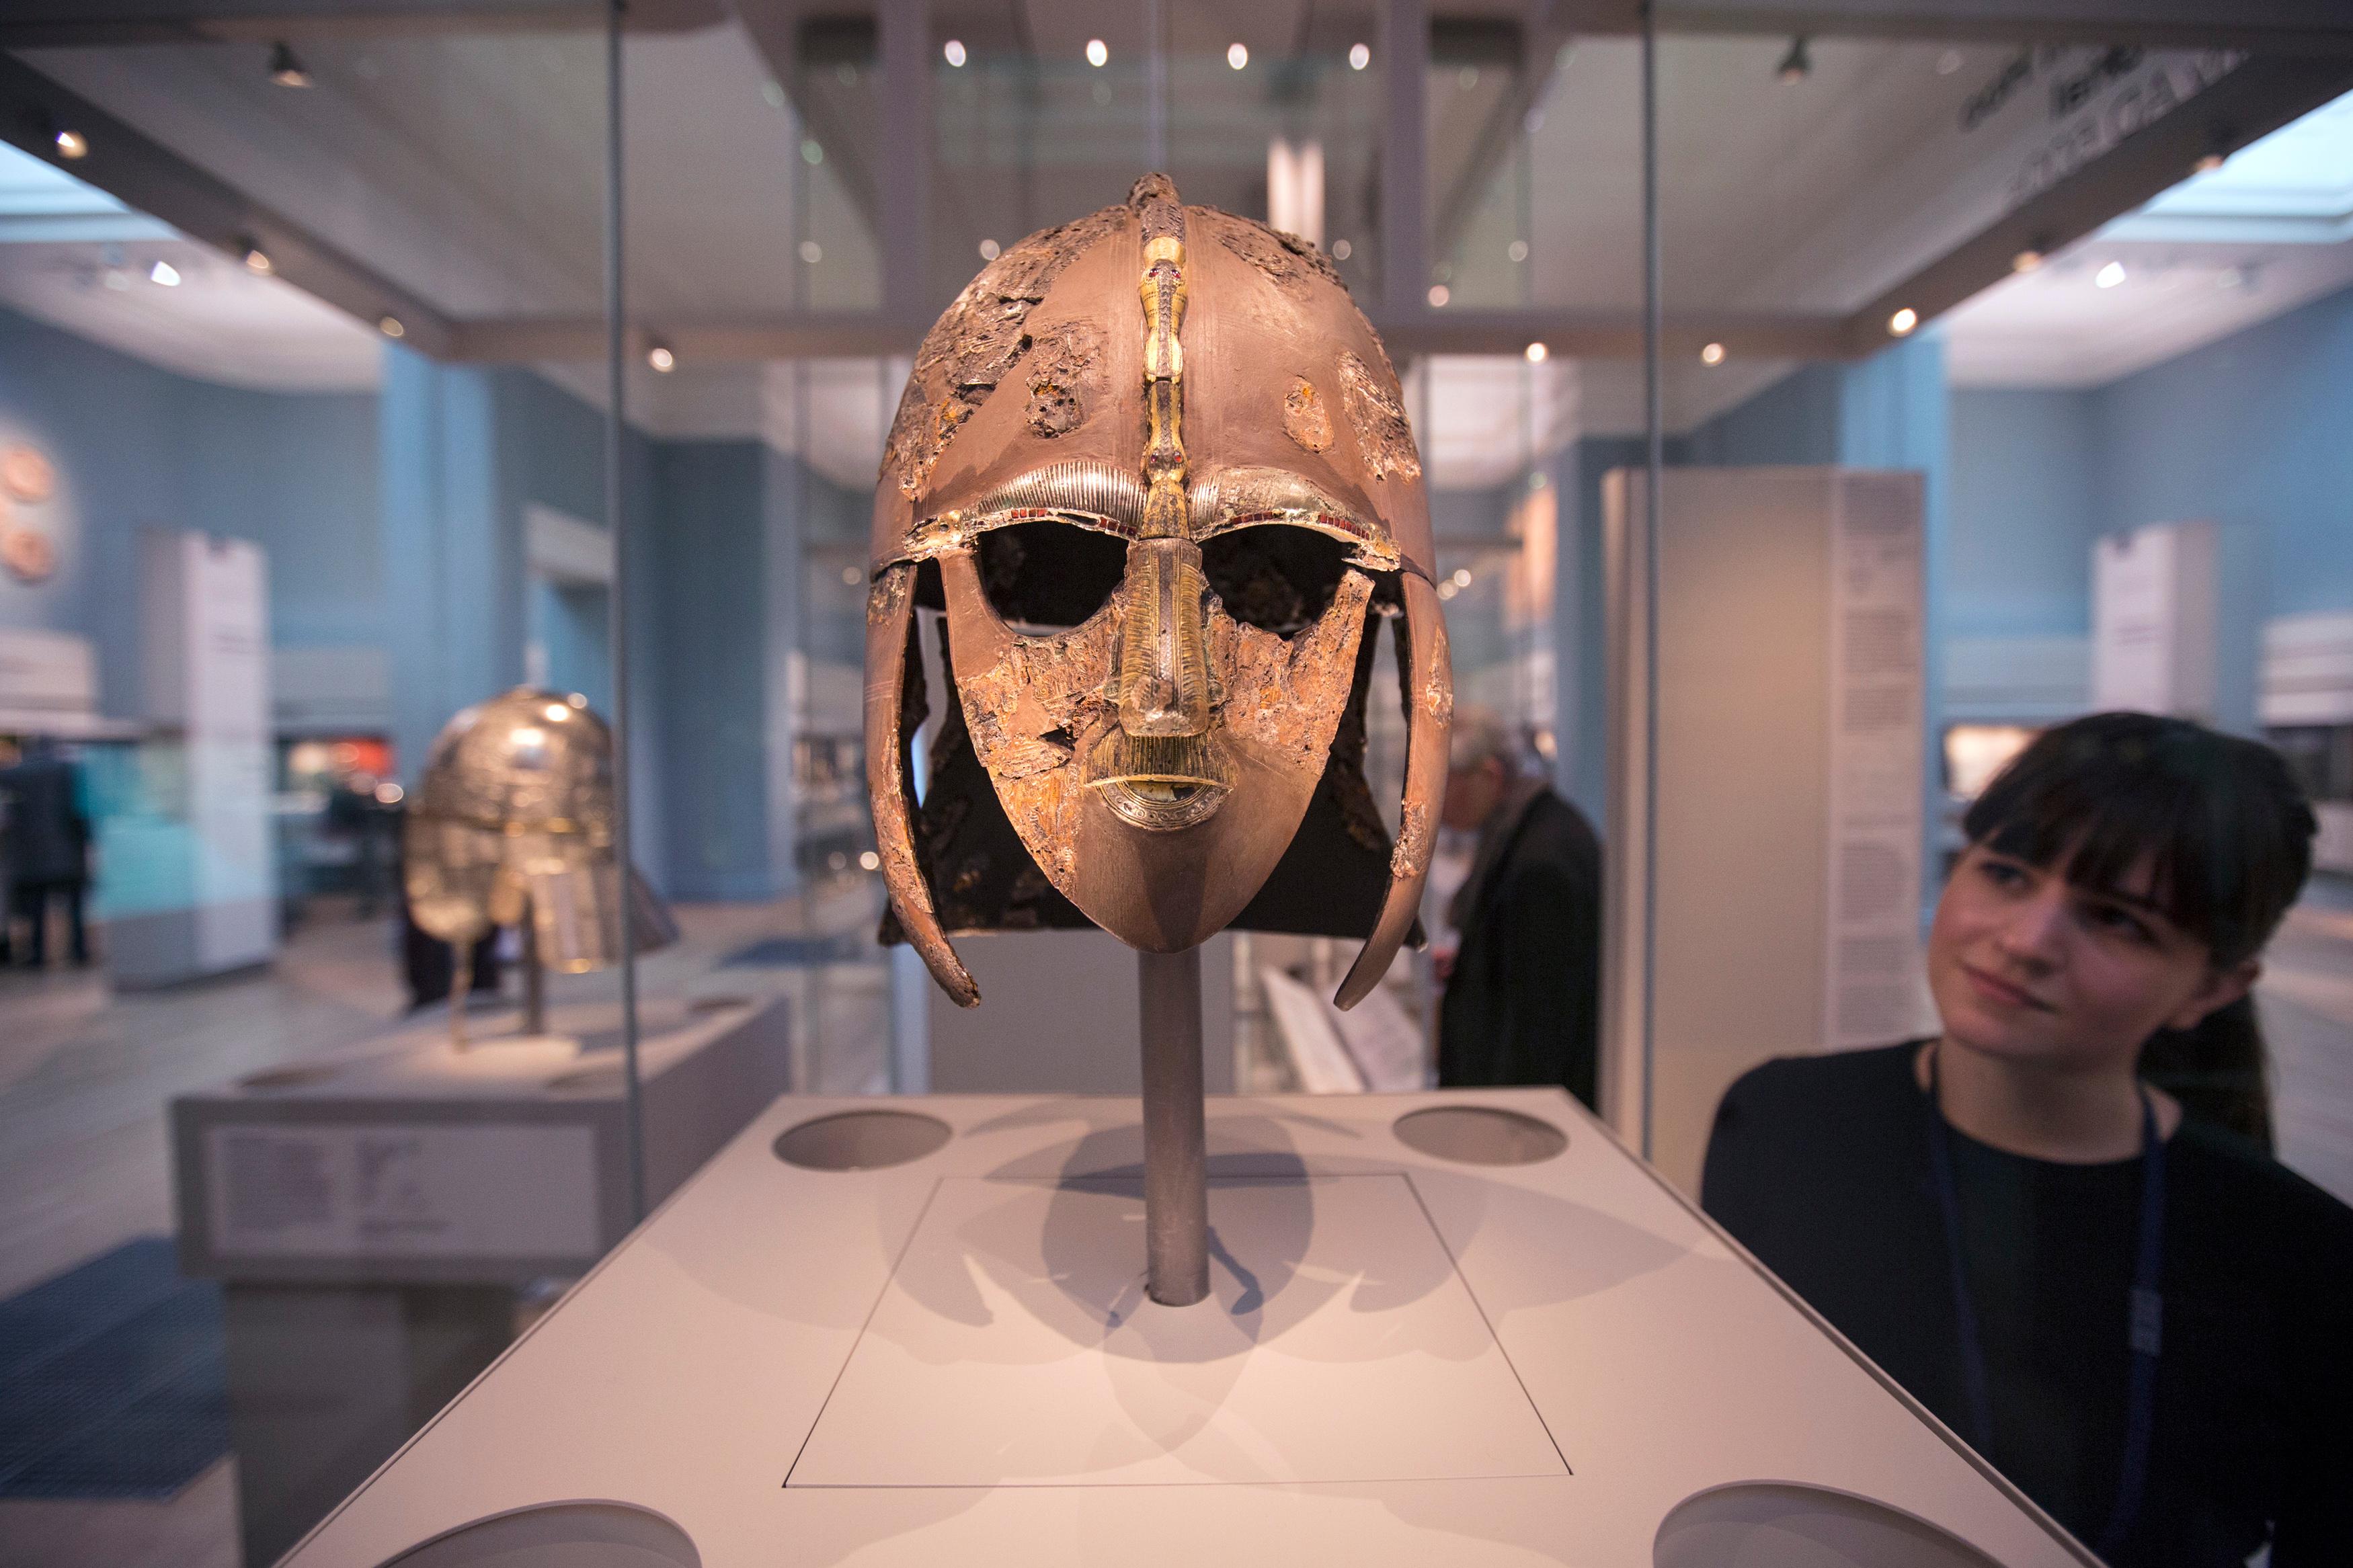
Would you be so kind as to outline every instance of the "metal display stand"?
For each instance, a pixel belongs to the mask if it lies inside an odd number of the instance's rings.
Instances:
[[[1200,949],[1197,946],[1174,953],[1139,952],[1148,1294],[1164,1306],[1190,1306],[1208,1293],[1206,1128],[1204,1104]]]

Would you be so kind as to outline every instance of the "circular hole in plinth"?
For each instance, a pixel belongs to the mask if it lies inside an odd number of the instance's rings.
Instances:
[[[1434,1107],[1408,1113],[1394,1123],[1392,1130],[1400,1142],[1421,1153],[1458,1163],[1490,1165],[1514,1165],[1537,1163],[1556,1156],[1567,1147],[1567,1136],[1554,1125],[1525,1114],[1490,1107],[1463,1105]]]
[[[2000,1568],[1993,1559],[1961,1540],[1906,1512],[1850,1494],[1796,1483],[1756,1481],[1711,1489],[1687,1499],[1668,1513],[1654,1541],[1653,1568]]]
[[[325,1066],[290,1066],[255,1072],[237,1080],[239,1087],[253,1089],[280,1089],[299,1088],[324,1081],[335,1076],[338,1069]]]
[[[649,1510],[615,1502],[572,1502],[528,1509],[470,1523],[390,1559],[382,1568],[701,1568],[701,1559],[691,1539],[674,1524]]]
[[[925,1157],[944,1145],[954,1134],[950,1126],[930,1116],[895,1110],[860,1110],[825,1116],[797,1125],[779,1136],[773,1149],[785,1163],[814,1170],[833,1171],[870,1170],[902,1164]]]

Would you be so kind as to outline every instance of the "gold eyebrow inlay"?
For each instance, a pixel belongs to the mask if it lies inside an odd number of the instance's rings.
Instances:
[[[1029,521],[1060,521],[1132,541],[1145,536],[1144,519],[1149,491],[1138,473],[1090,458],[1055,464],[998,485],[972,503],[922,521],[898,560],[922,560],[966,544],[979,532]],[[1300,476],[1270,468],[1221,470],[1187,486],[1185,500],[1190,537],[1201,541],[1244,527],[1278,523],[1310,528],[1350,544],[1354,562],[1375,570],[1395,570],[1400,559],[1384,531]]]

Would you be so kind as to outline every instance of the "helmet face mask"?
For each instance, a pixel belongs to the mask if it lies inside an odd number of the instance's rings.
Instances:
[[[1011,881],[1061,913],[1045,923],[1095,923],[1143,951],[1180,952],[1250,913],[1315,806],[1345,824],[1366,868],[1337,907],[1275,927],[1368,934],[1363,988],[1377,980],[1409,923],[1426,863],[1451,700],[1417,456],[1385,353],[1320,254],[1260,226],[1206,208],[1183,208],[1165,177],[1147,176],[1125,204],[1023,241],[980,274],[927,337],[893,426],[877,498],[868,651],[868,752],[878,837],[898,925],[959,1002],[977,999],[944,929],[1006,929],[1041,921],[966,903],[967,884],[1008,875],[987,853],[947,867],[941,849],[968,814],[1000,813],[1024,860]],[[1368,618],[1400,623],[1409,743],[1402,830],[1392,850],[1360,773]],[[918,825],[907,742],[928,710],[914,635],[916,597],[936,592],[946,626],[940,654],[955,699]]]

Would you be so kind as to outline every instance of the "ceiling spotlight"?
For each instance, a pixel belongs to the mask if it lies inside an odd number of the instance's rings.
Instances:
[[[984,260],[993,261],[999,256],[1001,248],[998,243],[992,238],[983,238],[978,245],[978,253]]]
[[[54,133],[54,143],[59,156],[67,160],[79,160],[88,154],[89,147],[86,138],[79,132],[69,129],[60,129]]]
[[[1804,80],[1810,71],[1810,61],[1807,36],[1799,35],[1793,37],[1791,44],[1777,68],[1778,79],[1783,85],[1793,86]]]
[[[968,58],[965,47],[959,39],[950,39],[944,45],[944,56],[950,68],[961,68],[965,65]]]
[[[269,79],[275,84],[290,89],[309,89],[312,84],[311,78],[285,42],[273,43],[268,67]]]
[[[1720,365],[1725,358],[1725,350],[1724,344],[1719,342],[1710,342],[1704,345],[1700,352],[1700,358],[1703,363],[1709,366]]]
[[[659,374],[668,374],[676,367],[676,357],[673,351],[666,345],[658,343],[650,348],[648,354],[648,362],[651,369]]]
[[[1507,258],[1514,264],[1525,263],[1529,254],[1529,247],[1524,239],[1514,239],[1506,247]]]
[[[822,247],[816,240],[810,239],[800,242],[797,247],[797,253],[801,260],[807,265],[816,265],[821,262],[823,258]]]
[[[1102,38],[1092,38],[1086,44],[1084,53],[1090,65],[1099,68],[1106,65],[1108,58],[1108,47]]]
[[[169,288],[178,286],[182,280],[182,274],[167,261],[159,258],[153,264],[149,273],[149,280],[160,286]]]
[[[1900,337],[1909,334],[1918,324],[1919,317],[1915,309],[1905,307],[1895,310],[1889,319],[1888,329],[1892,335]]]
[[[1451,575],[1451,581],[1458,589],[1469,587],[1473,581],[1473,574],[1467,568],[1458,568]]]
[[[2219,152],[2209,152],[2195,161],[2192,165],[2193,173],[2202,174],[2216,171],[2222,167],[2226,160],[2226,155]]]
[[[1371,58],[1371,51],[1368,45],[1359,42],[1352,45],[1348,51],[1347,61],[1352,69],[1361,71],[1368,68]]]
[[[2012,271],[2018,273],[2031,272],[2038,268],[2045,258],[2044,253],[2041,248],[2030,246],[2015,254],[2011,261]]]
[[[274,272],[274,263],[257,240],[250,237],[241,237],[237,243],[242,262],[248,270],[258,275],[268,276]]]
[[[1345,237],[1335,241],[1330,247],[1330,254],[1336,260],[1347,260],[1353,253],[1352,242]]]
[[[1940,54],[1935,65],[1936,73],[1940,76],[1949,76],[1959,70],[1964,63],[1964,58],[1959,50],[1948,48]]]
[[[1433,284],[1428,291],[1428,303],[1434,308],[1444,308],[1451,300],[1451,291],[1446,284]]]
[[[2120,285],[2126,279],[2126,270],[2121,262],[2112,260],[2098,270],[2094,280],[2096,287],[2103,289],[2112,289]]]
[[[1238,41],[1229,45],[1226,57],[1229,68],[1237,71],[1243,69],[1249,62],[1249,52],[1246,46]]]
[[[1528,343],[1524,352],[1525,360],[1532,364],[1539,364],[1545,363],[1548,357],[1548,346],[1540,341]]]
[[[377,324],[381,332],[386,337],[396,340],[405,337],[405,327],[397,318],[390,315],[386,315],[380,318]]]

